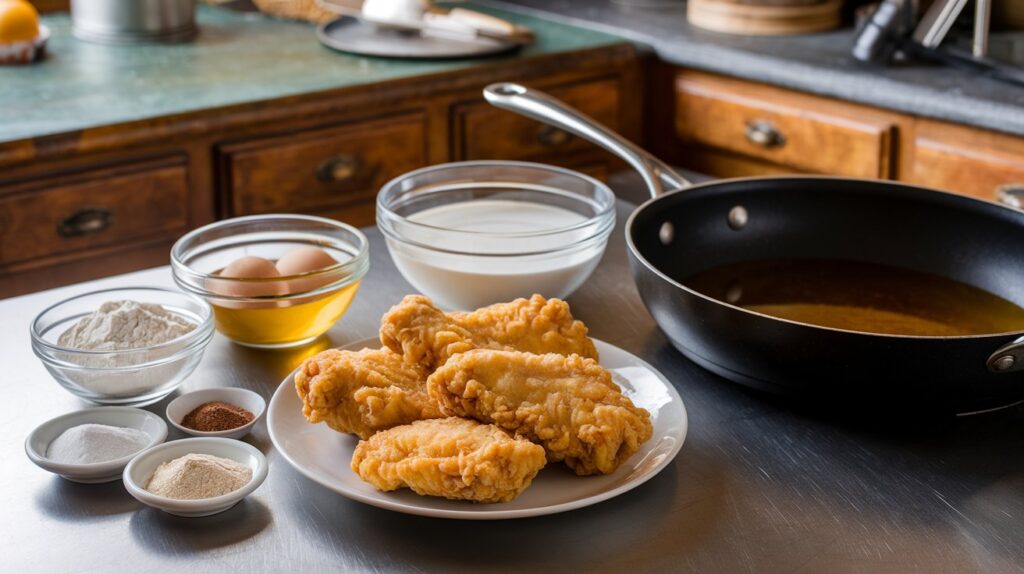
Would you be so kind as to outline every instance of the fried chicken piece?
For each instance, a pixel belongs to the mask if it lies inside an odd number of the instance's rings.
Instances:
[[[401,355],[386,349],[352,351],[332,349],[319,353],[303,362],[295,376],[296,391],[303,402],[303,412],[310,423],[325,422],[331,428],[339,432],[355,434],[364,439],[378,431],[424,419],[442,417],[436,404],[425,391],[426,370],[406,363]]]
[[[445,313],[434,305],[429,298],[421,295],[409,295],[383,315],[380,332],[381,343],[396,352],[404,354],[407,362],[424,365],[429,371],[445,363],[452,355],[477,348],[522,351],[536,353],[576,354],[596,359],[598,355],[593,342],[587,335],[587,327],[580,321],[574,320],[567,303],[558,299],[548,299],[536,294],[529,299],[517,299],[511,302],[492,305],[472,312]]]
[[[473,350],[453,356],[427,379],[427,390],[446,415],[466,416],[492,424],[542,445],[549,461],[562,461],[579,475],[612,472],[635,453],[653,435],[650,414],[632,403],[612,380],[611,374],[594,360],[575,355],[543,354],[488,350]]]
[[[522,438],[514,438],[497,427],[470,420],[453,417],[419,421],[380,432],[359,443],[353,454],[351,469],[365,481],[385,492],[407,487],[419,494],[485,503],[512,501],[527,487],[546,462],[544,449]]]

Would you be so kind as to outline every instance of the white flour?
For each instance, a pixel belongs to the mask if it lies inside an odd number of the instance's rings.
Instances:
[[[136,349],[168,342],[192,331],[196,325],[164,309],[161,305],[124,300],[104,302],[98,310],[84,317],[59,337],[58,342],[61,346],[80,350],[113,351]]]
[[[194,330],[196,325],[156,304],[124,300],[106,302],[96,311],[82,318],[58,338],[58,345],[79,350],[116,352],[143,348],[171,341]],[[109,397],[132,397],[155,389],[167,383],[176,376],[181,367],[177,362],[139,370],[124,369],[106,372],[93,372],[87,371],[68,373],[67,377],[85,389]],[[65,354],[65,359],[78,365],[95,368],[113,368],[145,363],[156,359],[141,351],[121,356],[101,355],[84,357],[70,354]]]
[[[48,446],[45,457],[56,462],[68,464],[86,464],[111,461],[140,451],[150,443],[150,436],[141,430],[98,424],[84,424],[67,429]]]

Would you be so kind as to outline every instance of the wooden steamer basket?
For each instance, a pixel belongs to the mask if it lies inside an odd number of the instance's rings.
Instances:
[[[719,32],[752,35],[783,35],[816,32],[832,29],[839,26],[842,0],[688,0],[687,17],[691,24],[697,27]]]
[[[252,0],[254,5],[263,13],[279,18],[320,23],[328,22],[338,18],[337,14],[326,10],[317,5],[316,0]]]

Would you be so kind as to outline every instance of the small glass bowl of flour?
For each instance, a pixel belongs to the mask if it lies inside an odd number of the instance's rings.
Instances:
[[[43,310],[31,324],[32,348],[52,376],[68,391],[85,400],[106,405],[142,406],[156,402],[170,393],[194,371],[213,335],[212,315],[209,306],[200,298],[174,290],[154,287],[132,287],[98,291],[72,297]]]

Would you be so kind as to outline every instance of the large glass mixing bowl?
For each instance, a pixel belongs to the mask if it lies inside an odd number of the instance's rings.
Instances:
[[[547,297],[566,298],[586,280],[600,261],[615,223],[615,195],[599,180],[571,170],[537,163],[503,161],[472,161],[437,165],[410,172],[387,183],[377,196],[377,223],[385,237],[390,254],[403,276],[418,290],[448,310],[468,310],[538,293]]]

